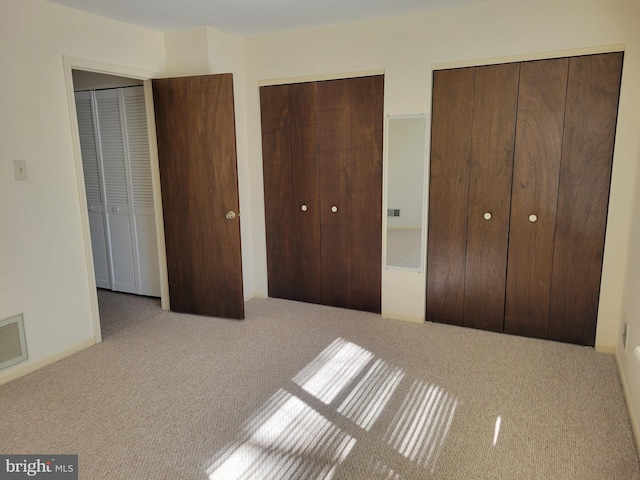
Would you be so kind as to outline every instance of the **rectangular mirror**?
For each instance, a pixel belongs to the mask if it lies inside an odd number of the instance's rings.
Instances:
[[[414,115],[410,116],[387,116],[387,230],[386,267],[420,271],[422,268],[425,242],[424,233],[423,211],[425,187],[426,137],[427,115]]]

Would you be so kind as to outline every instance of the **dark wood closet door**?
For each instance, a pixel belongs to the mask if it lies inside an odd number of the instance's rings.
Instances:
[[[464,325],[488,330],[503,331],[506,274],[511,196],[511,186],[520,64],[515,63],[476,68],[474,92],[472,138],[470,169],[464,304]]]
[[[291,186],[291,167],[289,117],[289,103],[288,86],[276,86],[260,87],[262,138],[263,172],[266,230],[268,282],[268,295],[275,298],[295,299],[295,293],[293,289],[293,248]]]
[[[293,265],[294,292],[297,300],[315,303],[321,303],[322,279],[320,243],[319,178],[318,143],[318,107],[316,82],[289,85],[289,111],[291,166],[291,177]]]
[[[464,324],[464,285],[467,233],[467,218],[469,183],[469,163],[471,144],[473,101],[473,92],[475,68],[434,71],[433,79],[429,207],[427,270],[426,320],[459,325]]]
[[[322,304],[380,312],[381,300],[381,217],[383,90],[383,76],[318,82],[318,142],[320,173],[321,256],[322,262]]]
[[[606,221],[623,55],[622,53],[576,57],[570,59],[556,226],[548,334],[549,339],[594,346],[596,328]]]
[[[239,218],[226,219],[227,212],[238,214],[239,206],[237,183],[236,147],[232,74],[202,76],[154,80],[153,84],[167,256],[170,302],[172,311],[231,318],[244,318],[244,309]]]
[[[372,76],[353,79],[350,82],[352,104],[351,109],[351,128],[352,132],[351,161],[349,197],[351,205],[350,235],[351,241],[351,308],[379,313],[381,309],[382,235],[382,181],[384,76]]]
[[[546,338],[548,321],[556,210],[569,59],[561,59],[523,62],[521,66],[512,191],[512,209],[510,230],[504,332],[534,337]]]
[[[260,87],[261,109],[267,253],[269,296],[315,303],[321,303],[320,227],[318,182],[317,125],[317,90],[315,82],[301,84]]]

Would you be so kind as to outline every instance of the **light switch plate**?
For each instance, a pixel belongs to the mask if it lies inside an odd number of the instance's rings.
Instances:
[[[26,160],[13,160],[15,179],[18,180],[26,180],[28,179],[27,172]]]

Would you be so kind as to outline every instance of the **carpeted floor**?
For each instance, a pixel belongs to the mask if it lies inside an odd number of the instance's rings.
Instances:
[[[78,453],[80,479],[325,479],[640,479],[640,467],[613,357],[587,348],[429,323],[415,324],[385,319],[371,314],[273,299],[255,299],[246,303],[247,319],[241,322],[162,312],[156,299],[99,291],[104,342],[25,377],[0,386],[0,452],[28,454]]]

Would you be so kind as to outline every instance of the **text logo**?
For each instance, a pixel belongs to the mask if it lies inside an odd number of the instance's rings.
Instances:
[[[0,480],[36,479],[57,480],[78,480],[78,455],[0,455]]]

